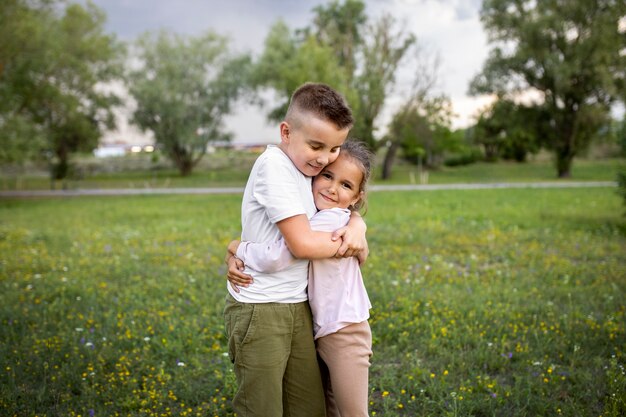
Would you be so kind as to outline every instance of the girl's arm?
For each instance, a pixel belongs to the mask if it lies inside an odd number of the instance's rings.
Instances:
[[[247,287],[253,283],[253,277],[250,275],[243,272],[245,268],[244,263],[236,255],[237,248],[240,242],[239,240],[234,240],[229,243],[226,256],[225,257],[225,262],[228,266],[227,277],[232,289],[239,294],[239,287]]]
[[[256,271],[264,273],[271,273],[283,270],[293,263],[294,258],[286,245],[285,241],[282,238],[277,241],[271,242],[262,242],[258,243],[245,241],[240,243],[236,250],[236,254],[237,258],[241,259],[246,266]]]
[[[334,230],[332,223],[321,224],[317,215],[309,222],[305,215],[292,217],[282,221],[277,224],[284,238],[274,242],[265,243],[241,242],[237,239],[229,243],[226,261],[228,265],[228,279],[231,283],[234,290],[238,292],[237,286],[248,287],[252,282],[252,276],[243,273],[244,264],[260,272],[269,273],[284,269],[292,261],[294,256],[309,259],[320,259],[334,256],[347,257],[356,255],[360,263],[364,262],[368,254],[367,240],[365,238],[366,224],[358,213],[352,212],[348,225],[335,231],[330,239],[331,233],[319,230]],[[343,241],[346,248],[342,256],[336,250]],[[289,241],[293,240],[291,244],[301,256],[292,253]],[[288,239],[285,233],[289,235]]]
[[[283,237],[283,241],[287,251],[296,258],[309,259],[321,259],[335,256],[340,246],[342,240],[338,238],[334,241],[331,240],[331,232],[320,232],[312,230],[310,223],[306,215],[300,214],[283,220],[277,223],[277,225]],[[228,247],[228,251],[225,260],[228,266],[227,278],[235,292],[239,292],[238,287],[247,287],[253,283],[252,276],[243,272],[245,268],[244,262],[236,255],[240,241],[231,241]],[[281,253],[278,257],[280,263],[287,256]],[[276,267],[271,265],[264,265],[270,268]],[[261,267],[258,272],[263,272]],[[256,245],[263,245],[262,242]]]

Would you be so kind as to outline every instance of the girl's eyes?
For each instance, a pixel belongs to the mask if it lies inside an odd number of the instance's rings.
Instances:
[[[325,172],[324,172],[320,175],[323,175],[321,176],[328,179],[332,178],[330,174]]]
[[[352,188],[352,186],[348,183],[342,183],[342,186],[347,189],[351,190]]]

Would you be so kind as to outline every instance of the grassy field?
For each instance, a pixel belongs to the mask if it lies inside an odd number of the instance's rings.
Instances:
[[[258,154],[250,152],[222,151],[215,154],[207,155],[190,176],[182,177],[163,160],[156,165],[151,164],[149,155],[131,155],[124,157],[106,159],[88,158],[80,162],[82,174],[80,179],[70,179],[64,184],[58,181],[53,186],[58,189],[64,187],[71,189],[199,187],[228,187],[245,185],[251,167]],[[426,182],[431,184],[454,183],[474,183],[552,181],[556,181],[556,173],[553,163],[546,154],[524,164],[503,161],[496,163],[488,163],[482,162],[460,167],[445,167],[429,172]],[[617,171],[626,169],[624,159],[589,159],[576,159],[573,166],[571,180],[580,181],[616,181]],[[20,190],[51,189],[51,184],[46,172],[42,170],[31,169],[24,173],[6,173],[0,176],[0,190]],[[378,155],[380,160],[374,173],[373,182],[379,184],[403,184],[420,183],[420,176],[418,168],[399,159],[395,165],[390,179],[383,181],[380,177],[380,169],[383,155]]]
[[[371,193],[367,219],[371,256],[362,269],[373,306],[371,321],[374,343],[370,384],[371,416],[618,416],[626,414],[626,327],[626,223],[623,205],[614,188],[582,188],[578,189],[531,189]],[[153,196],[60,199],[0,200],[0,414],[10,416],[233,416],[230,402],[236,382],[226,352],[222,314],[225,291],[223,256],[227,242],[239,234],[239,195]]]

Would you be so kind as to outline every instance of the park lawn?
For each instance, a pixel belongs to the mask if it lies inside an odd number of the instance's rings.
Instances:
[[[403,192],[372,192],[366,217],[371,254],[362,271],[373,306],[370,319],[374,340],[370,385],[371,416],[536,416],[620,416],[626,412],[625,346],[626,240],[624,209],[614,187],[567,189],[515,189]],[[240,195],[174,196],[0,200],[0,407],[6,415],[50,415],[233,416],[230,402],[236,385],[226,351],[222,315],[225,291],[223,256],[226,243],[238,234]]]
[[[444,166],[437,170],[428,172],[427,182],[434,184],[461,183],[496,183],[519,182],[543,182],[564,181],[615,181],[618,172],[626,169],[625,159],[576,159],[573,165],[571,178],[564,180],[557,179],[556,170],[553,162],[544,158],[539,160],[520,163],[509,161],[500,161],[496,163],[480,162],[464,166],[448,167]],[[391,179],[379,183],[405,184],[410,183],[420,183],[420,175],[417,167],[406,163],[401,163],[396,165]]]
[[[100,160],[89,158],[90,163],[99,165],[101,171],[107,164],[114,165],[110,172],[84,173],[81,179],[70,179],[65,182],[55,181],[54,188],[84,189],[145,188],[244,187],[257,152],[228,152],[222,152],[217,155],[207,155],[199,166],[188,176],[182,178],[175,169],[166,167],[161,164],[159,169],[147,169],[148,164],[144,155],[131,155],[126,157]],[[549,159],[541,158],[525,163],[502,161],[496,163],[478,162],[470,165],[454,167],[443,166],[437,170],[429,171],[427,178],[421,181],[418,167],[399,160],[394,166],[391,179],[383,180],[379,177],[382,163],[378,163],[373,176],[373,184],[421,184],[527,182],[557,181],[554,165]],[[625,159],[617,158],[611,159],[576,159],[573,166],[571,178],[563,181],[616,181],[617,173],[626,169]],[[46,190],[51,188],[51,183],[45,172],[41,171],[37,174],[11,175],[0,176],[0,190]]]

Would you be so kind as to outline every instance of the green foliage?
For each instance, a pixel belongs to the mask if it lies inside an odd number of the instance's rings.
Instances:
[[[356,55],[363,40],[363,28],[367,22],[367,17],[365,13],[365,4],[359,0],[345,0],[342,4],[335,0],[323,6],[317,6],[313,8],[314,15],[313,28],[305,29],[307,32],[311,30],[315,33],[316,38],[320,44],[329,46],[333,49],[339,65],[344,68],[348,76],[352,79],[357,68]]]
[[[50,160],[52,177],[62,179],[68,174],[70,154],[80,151],[90,151],[95,148],[102,129],[113,125],[112,106],[118,103],[118,98],[101,86],[120,75],[119,59],[122,49],[112,36],[104,34],[104,13],[90,3],[84,5],[72,4],[62,7],[52,1],[35,1],[9,0],[0,6],[0,89],[3,99],[0,105],[0,133],[4,147],[1,162],[23,161],[43,154]]]
[[[453,133],[457,138],[454,142],[462,144],[455,152],[452,152],[447,155],[444,161],[444,165],[448,167],[454,167],[468,165],[476,163],[484,159],[482,151],[479,148],[472,144],[467,144],[467,134],[465,130],[458,130]]]
[[[291,94],[302,84],[309,81],[326,83],[339,91],[349,100],[354,101],[356,94],[349,85],[347,73],[339,64],[331,48],[320,43],[311,35],[306,36],[302,39],[292,33],[288,26],[282,21],[278,21],[272,27],[265,41],[264,51],[252,72],[256,85],[272,88],[277,94],[280,103],[270,111],[269,118],[274,121],[281,121],[286,113]]]
[[[130,92],[137,102],[137,108],[134,114],[134,122],[143,129],[152,131],[157,145],[172,160],[183,176],[188,175],[206,152],[207,144],[213,140],[230,140],[223,127],[223,117],[231,112],[232,103],[242,94],[248,74],[249,56],[230,56],[226,39],[211,32],[199,37],[186,37],[162,31],[154,34],[144,34],[137,42],[138,58],[142,64],[129,72]]]
[[[621,416],[624,411],[624,349],[626,337],[624,314],[626,245],[619,199],[611,188],[564,189],[539,189],[407,192],[371,192],[367,220],[371,254],[362,271],[372,304],[373,355],[370,376],[370,416],[441,416],[532,415]],[[13,200],[0,200],[0,408],[8,415],[189,415],[234,416],[230,403],[236,386],[223,329],[223,299],[226,294],[223,259],[225,246],[238,232],[240,195],[212,195]]]
[[[539,151],[541,138],[545,129],[543,125],[543,114],[535,108],[522,105],[503,99],[495,102],[490,109],[483,111],[472,131],[473,143],[483,146],[486,160],[493,161],[500,157],[507,159],[513,159],[518,162],[526,161],[528,154],[535,154]]]
[[[322,82],[332,86],[344,95],[352,108],[355,118],[355,123],[351,136],[367,143],[373,150],[379,146],[374,135],[375,123],[395,83],[396,71],[415,44],[415,37],[398,28],[397,21],[387,14],[371,24],[368,20],[362,0],[346,0],[342,2],[333,1],[313,9],[314,18],[311,26],[293,31],[282,21],[275,23],[266,38],[264,51],[255,68],[257,87],[268,87],[275,91],[281,103],[269,113],[270,120],[281,120],[285,113],[289,98],[297,87],[307,81]]]
[[[403,151],[404,158],[414,164],[422,163],[429,168],[437,168],[442,164],[445,151],[454,151],[460,147],[459,136],[454,135],[450,127],[451,114],[450,103],[445,99],[441,98],[403,109],[396,114],[390,123],[388,136],[394,141],[398,141]]]
[[[401,63],[405,62],[416,46],[416,39],[414,35],[408,33],[402,28],[398,28],[398,22],[390,15],[383,15],[375,22],[367,27],[366,37],[361,49],[363,64],[354,80],[355,86],[358,93],[358,106],[355,112],[356,118],[355,128],[353,134],[374,149],[380,146],[374,135],[376,121],[395,85],[397,71]],[[416,77],[423,76],[418,71]]]
[[[34,123],[27,115],[14,114],[9,116],[4,116],[0,124],[0,162],[12,164],[22,164],[27,160],[36,160],[42,158],[41,151],[45,149],[46,141],[46,137],[41,127]]]
[[[536,105],[541,112],[549,117],[548,123],[551,129],[544,131],[544,142],[548,148],[554,150],[558,177],[570,176],[572,159],[589,145],[601,126],[607,125],[611,104],[624,93],[623,79],[626,66],[626,56],[619,53],[626,45],[626,38],[618,29],[618,20],[626,15],[626,3],[622,1],[603,0],[547,1],[488,0],[483,2],[481,17],[494,48],[484,66],[482,73],[473,80],[470,90],[475,93],[496,93],[501,96],[506,95],[514,99],[520,93],[530,90],[541,92],[543,103]]]

